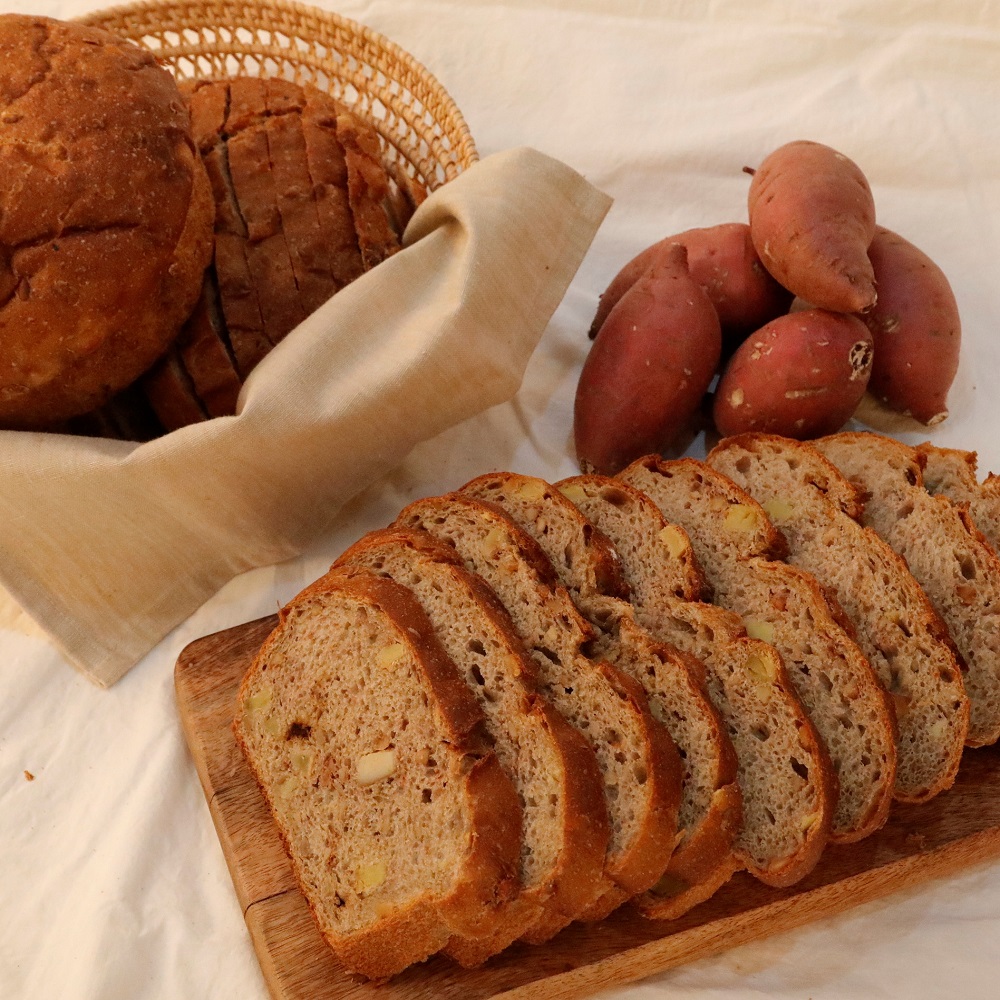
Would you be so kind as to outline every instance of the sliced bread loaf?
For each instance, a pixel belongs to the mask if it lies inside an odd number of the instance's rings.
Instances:
[[[734,871],[733,844],[742,822],[741,798],[736,780],[736,755],[721,719],[698,679],[704,674],[704,666],[654,638],[636,622],[633,606],[620,598],[629,592],[621,563],[611,541],[559,490],[540,479],[508,473],[495,473],[475,478],[461,492],[499,504],[542,548],[579,608],[601,635],[597,648],[606,658],[644,686],[654,716],[668,728],[682,756],[683,779],[678,824],[680,841],[658,885],[673,884],[676,894],[656,897],[656,916],[675,917],[708,896]]]
[[[918,460],[922,463],[924,487],[933,495],[943,495],[956,504],[966,504],[977,528],[987,540],[995,551],[1000,552],[1000,477],[990,473],[983,482],[979,482],[977,472],[978,458],[975,452],[941,448],[925,443],[917,447]]]
[[[688,459],[666,463],[650,457],[634,464],[623,477],[648,493],[668,519],[687,530],[700,563],[714,590],[716,603],[741,615],[750,634],[774,645],[830,756],[840,786],[829,839],[841,842],[855,841],[879,828],[886,819],[895,781],[895,717],[870,664],[844,626],[850,627],[843,612],[809,573],[770,557],[785,552],[787,544],[761,507],[732,481],[704,464]]]
[[[814,868],[827,839],[833,807],[833,789],[829,759],[786,674],[776,649],[747,635],[738,615],[696,600],[703,592],[690,541],[683,529],[667,523],[656,504],[642,492],[620,480],[597,476],[581,476],[562,482],[559,487],[614,544],[631,590],[637,618],[649,631],[696,657],[705,667],[703,681],[735,747],[744,821],[733,848],[733,867],[743,867],[768,884],[789,885]],[[642,911],[652,916],[669,915],[672,899],[699,891],[699,885],[666,880],[638,902]],[[708,870],[701,891],[710,890],[712,873]],[[715,877],[725,879],[725,868],[720,866]]]
[[[487,741],[477,701],[441,646],[428,619],[409,590],[381,577],[330,573],[300,594],[286,607],[243,681],[233,730],[272,811],[305,896],[327,941],[349,970],[381,980],[438,951],[455,934],[476,934],[518,887],[521,817],[517,795]]]
[[[465,966],[477,965],[544,921],[554,932],[580,915],[597,898],[609,836],[601,775],[591,745],[536,690],[534,664],[515,632],[506,610],[481,579],[464,568],[456,552],[425,532],[384,530],[367,535],[336,560],[335,569],[360,568],[392,579],[412,590],[430,620],[439,639],[477,698],[496,754],[517,791],[524,817],[520,867],[521,893],[500,913],[486,937],[453,937],[444,951]]]
[[[761,503],[788,543],[788,561],[808,571],[830,589],[850,619],[858,641],[883,686],[892,697],[899,728],[895,797],[901,801],[920,802],[951,786],[958,769],[968,723],[969,709],[958,662],[945,626],[903,561],[873,530],[856,522],[862,511],[857,491],[818,450],[805,443],[765,434],[749,434],[723,440],[708,456],[708,463],[729,477]]]
[[[611,830],[602,897],[624,899],[650,888],[663,875],[674,847],[681,772],[677,752],[665,728],[653,719],[642,686],[606,661],[587,657],[585,649],[598,635],[581,616],[538,545],[497,506],[457,493],[418,501],[403,509],[396,526],[424,529],[454,547],[469,569],[481,575],[508,610],[519,636],[535,659],[540,688],[557,708],[592,744],[601,770]]]
[[[905,561],[946,625],[966,667],[963,679],[971,707],[966,745],[977,746],[995,743],[1000,736],[1000,560],[976,527],[967,509],[942,495],[933,496],[924,489],[920,455],[907,445],[873,433],[843,433],[820,439],[815,445],[864,495],[863,523],[876,531]],[[947,738],[946,725],[942,722],[942,737]]]

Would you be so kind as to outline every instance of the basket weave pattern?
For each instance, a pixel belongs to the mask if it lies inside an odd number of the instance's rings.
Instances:
[[[414,178],[430,192],[479,159],[474,142],[459,109],[439,82],[415,59],[379,33],[339,15],[287,0],[216,2],[209,0],[155,0],[101,10],[80,19],[84,23],[104,28],[150,49],[178,79],[259,76],[282,78],[319,87],[373,124],[381,138],[387,167],[400,184]]]

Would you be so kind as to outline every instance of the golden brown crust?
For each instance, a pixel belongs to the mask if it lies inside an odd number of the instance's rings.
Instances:
[[[9,427],[43,426],[94,409],[134,380],[166,350],[195,303],[211,250],[211,207],[207,183],[189,133],[189,118],[174,80],[149,53],[102,30],[42,17],[0,15],[0,110],[4,118],[4,143],[0,148],[0,172],[5,177],[0,204],[0,422]]]

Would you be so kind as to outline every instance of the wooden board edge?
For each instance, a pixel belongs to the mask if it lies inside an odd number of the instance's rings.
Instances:
[[[968,836],[930,852],[914,855],[800,894],[629,949],[595,963],[553,975],[495,995],[493,1000],[579,1000],[600,990],[620,986],[684,965],[691,961],[712,957],[735,947],[835,915],[909,887],[916,886],[1000,857],[1000,829],[992,828]],[[766,930],[759,929],[766,920]]]

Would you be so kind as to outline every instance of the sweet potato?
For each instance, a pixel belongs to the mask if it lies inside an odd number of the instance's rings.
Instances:
[[[936,424],[947,417],[947,395],[957,372],[961,337],[961,327],[957,304],[949,282],[939,267],[923,252],[900,236],[880,226],[869,250],[878,289],[877,305],[861,317],[873,334],[875,355],[869,388],[874,396],[894,410],[908,414],[926,425]]]
[[[750,332],[788,310],[792,297],[765,269],[751,243],[749,226],[743,223],[727,223],[711,227],[690,229],[660,241],[643,251],[624,266],[601,296],[596,314],[590,330],[591,338],[595,337],[606,318],[622,295],[652,266],[669,251],[670,244],[679,243],[686,247],[689,273],[707,293],[718,313],[725,342],[734,346]]]
[[[875,276],[867,252],[875,233],[875,207],[868,181],[858,166],[846,156],[825,145],[805,140],[786,144],[770,154],[755,172],[747,195],[752,242],[763,263],[780,284],[813,306],[844,312],[863,312],[876,302]]]
[[[712,408],[716,429],[725,436],[752,431],[770,432],[798,439],[812,438],[835,432],[850,418],[865,391],[871,371],[873,349],[871,332],[857,317],[818,309],[808,309],[778,317],[748,338],[735,353],[720,378]]]
[[[687,271],[685,247],[674,243],[621,297],[604,322],[581,371],[575,402],[574,432],[577,455],[582,469],[612,475],[636,458],[665,448],[684,428],[689,418],[695,413],[715,373],[721,353],[721,330],[717,313],[706,293]]]

